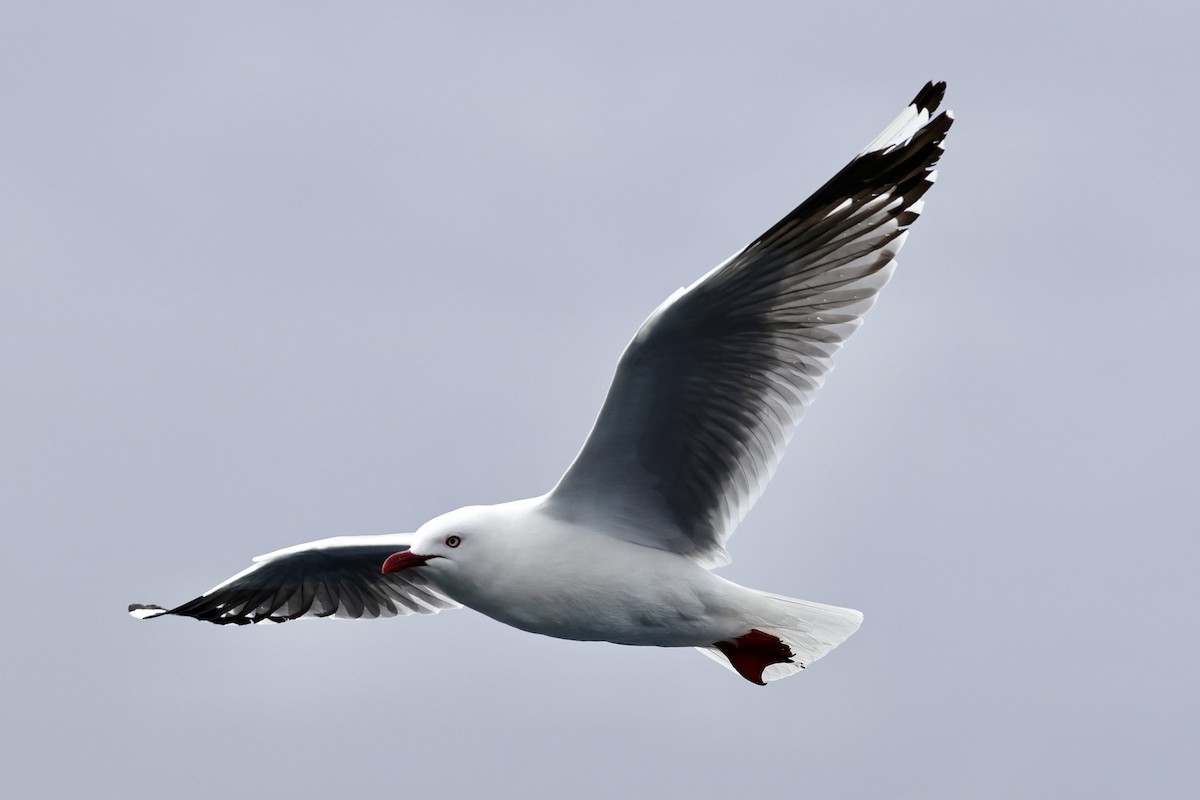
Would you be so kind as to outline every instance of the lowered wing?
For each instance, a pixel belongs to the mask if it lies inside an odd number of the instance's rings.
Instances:
[[[154,605],[130,604],[129,613],[142,620],[166,615],[185,616],[218,624],[248,624],[266,621],[279,622],[300,618],[335,618],[368,619],[414,614],[427,614],[461,606],[430,583],[418,569],[384,575],[380,570],[387,556],[410,547],[411,534],[337,537],[289,547],[254,559],[255,564],[191,601],[170,609]]]

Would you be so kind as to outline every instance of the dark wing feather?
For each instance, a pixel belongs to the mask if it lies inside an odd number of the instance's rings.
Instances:
[[[929,188],[952,117],[948,112],[932,118],[946,85],[930,83],[879,137],[818,191],[739,253],[687,288],[670,297],[644,324],[622,356],[607,399],[583,449],[547,499],[546,509],[563,518],[602,524],[630,541],[686,554],[709,566],[727,562],[723,543],[766,486],[795,427],[831,367],[831,358],[857,327],[894,268],[894,260]]]
[[[173,609],[134,603],[128,611],[141,619],[167,615],[185,616],[218,624],[248,624],[266,621],[279,622],[305,617],[372,618],[434,613],[443,609],[460,607],[416,570],[382,574],[381,566],[389,555],[409,548],[410,535],[391,536],[339,537],[290,547],[255,559],[256,564],[202,595]]]

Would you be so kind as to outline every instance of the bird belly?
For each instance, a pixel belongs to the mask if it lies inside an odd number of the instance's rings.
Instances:
[[[577,595],[565,593],[557,596],[548,595],[535,599],[529,604],[507,604],[502,607],[474,607],[479,611],[501,622],[529,632],[565,639],[584,641],[606,641],[620,644],[666,646],[695,646],[726,638],[726,626],[722,626],[688,603],[631,601],[610,597],[591,597],[582,602]]]
[[[564,639],[658,646],[705,646],[746,632],[740,593],[757,594],[715,576],[689,559],[667,552],[621,543],[621,550],[634,547],[636,558],[624,551],[609,560],[602,551],[590,550],[586,561],[569,558],[539,562],[536,571],[498,570],[489,581],[454,588],[453,597],[467,606],[503,623],[526,631]]]

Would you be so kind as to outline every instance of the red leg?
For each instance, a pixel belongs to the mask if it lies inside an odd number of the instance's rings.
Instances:
[[[737,672],[747,680],[760,685],[766,685],[761,675],[767,666],[778,663],[793,663],[794,654],[790,647],[777,637],[752,628],[748,633],[731,640],[726,640],[714,643],[715,647],[726,656]]]

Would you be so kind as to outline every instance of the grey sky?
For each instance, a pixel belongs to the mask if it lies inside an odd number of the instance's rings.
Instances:
[[[419,796],[726,797],[743,790],[762,796],[934,798],[1197,796],[1197,657],[1197,289],[1191,231],[1197,216],[1198,12],[1182,4],[778,4],[482,5],[458,11],[392,3],[36,3],[0,5],[0,521],[6,570],[0,780],[14,797]],[[721,574],[755,587],[864,610],[864,629],[805,674],[759,690],[692,652],[571,643],[522,634],[467,611],[372,623],[309,623],[231,630],[176,619],[137,624],[123,613],[126,602],[181,602],[275,548],[324,536],[409,530],[450,507],[536,495],[553,484],[589,430],[621,348],[653,307],[771,225],[869,141],[928,79],[947,79],[956,122],[939,175],[892,280],[805,419],[772,485],[730,543],[735,562]]]

